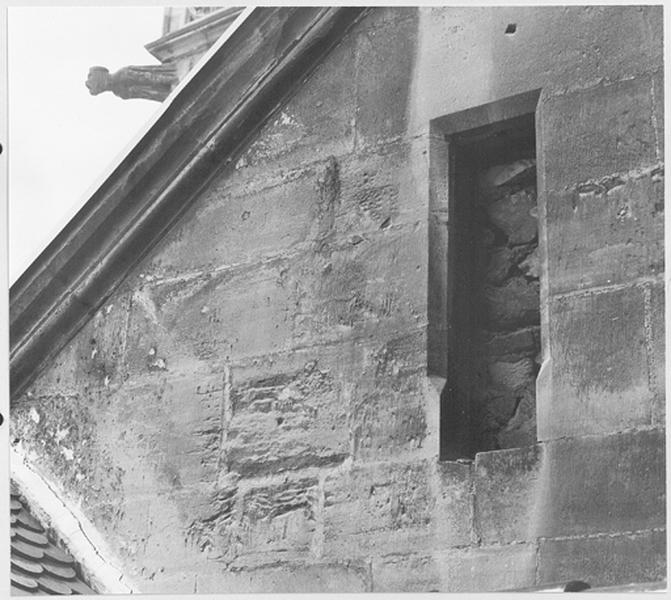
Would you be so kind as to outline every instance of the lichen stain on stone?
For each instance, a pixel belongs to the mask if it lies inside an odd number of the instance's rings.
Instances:
[[[118,515],[123,501],[122,488],[123,469],[116,466],[111,452],[100,444],[96,432],[99,427],[87,403],[80,396],[54,395],[35,396],[14,409],[12,417],[12,438],[20,441],[26,452],[38,457],[40,461],[48,464],[48,469],[67,491],[80,499],[83,504],[109,506],[105,511],[108,516]],[[38,413],[40,417],[37,421],[31,416]]]

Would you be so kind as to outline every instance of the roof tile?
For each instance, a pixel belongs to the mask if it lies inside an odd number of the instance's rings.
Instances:
[[[45,556],[42,548],[33,545],[14,538],[11,542],[11,546],[12,554],[16,553],[25,558],[36,560],[40,560]]]
[[[41,589],[51,594],[64,595],[72,595],[72,590],[67,584],[54,578],[42,575],[37,578],[37,582],[40,588]]]
[[[26,560],[17,556],[11,556],[11,566],[13,570],[17,569],[22,572],[34,575],[38,575],[43,572],[43,568],[41,564],[37,562]]]
[[[18,513],[18,520],[20,524],[29,529],[36,532],[43,532],[43,529],[38,521],[24,509]]]
[[[43,595],[47,594],[68,595],[75,594],[94,595],[97,593],[82,580],[80,568],[70,554],[57,546],[55,542],[37,519],[33,516],[17,494],[12,493],[10,502],[11,540],[11,595]]]
[[[47,546],[49,542],[45,535],[25,528],[20,525],[17,525],[14,530],[16,533],[17,538],[25,542],[28,542],[38,546]]]
[[[12,583],[10,587],[10,592],[11,596],[34,595],[30,592],[26,591],[25,590],[21,588],[16,586]]]
[[[44,570],[49,574],[65,580],[71,580],[75,578],[76,574],[75,570],[70,567],[65,567],[58,565],[45,561],[43,565]]]
[[[55,561],[64,565],[73,565],[74,561],[73,557],[56,546],[52,544],[44,549],[45,555],[49,558]]]
[[[35,579],[31,577],[19,575],[12,572],[11,575],[11,581],[13,585],[17,586],[22,589],[28,591],[37,591],[38,585]]]

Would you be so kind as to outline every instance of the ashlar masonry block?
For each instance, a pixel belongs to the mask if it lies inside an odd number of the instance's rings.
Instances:
[[[665,443],[663,430],[648,430],[604,436],[590,436],[582,438],[570,438],[546,442],[540,485],[537,497],[537,524],[535,534],[539,537],[579,536],[595,533],[612,533],[653,529],[665,526]]]
[[[416,50],[418,14],[416,10],[395,7],[386,11],[387,22],[382,22],[371,27],[360,29],[356,41],[356,66],[357,98],[356,133],[358,146],[374,145],[384,140],[404,135],[407,127],[406,114],[412,80],[412,72]]]
[[[476,454],[474,480],[476,530],[483,544],[506,544],[516,542],[536,540],[536,506],[542,481],[543,445],[536,445]]]
[[[510,590],[535,585],[535,576],[536,544],[512,544],[504,545],[473,547],[443,551],[433,556],[441,579],[440,591],[455,592],[484,592]]]
[[[567,539],[544,539],[540,541],[539,556],[539,584],[570,580],[582,580],[593,586],[608,586],[633,582],[660,581],[666,577],[666,531],[660,530]]]
[[[400,551],[404,546],[409,551],[418,543],[428,543],[431,538],[430,524],[435,504],[435,498],[430,481],[430,466],[428,461],[410,463],[363,465],[337,471],[327,477],[324,486],[324,533],[323,550],[325,556],[366,556],[387,554],[391,544]]]
[[[578,184],[634,169],[654,165],[658,159],[656,147],[656,132],[650,117],[653,109],[653,101],[651,92],[652,80],[647,74],[635,78],[608,84],[601,84],[582,90],[541,100],[540,115],[542,152],[544,156],[546,190],[559,191]]]
[[[405,554],[393,553],[373,560],[372,566],[373,592],[385,592],[390,593],[409,592],[422,593],[436,591],[444,591],[440,589],[441,582],[436,563],[432,556],[419,553],[406,555]]]
[[[643,172],[617,175],[560,192],[549,192],[546,198],[548,261],[547,280],[550,294],[554,294],[597,286],[626,283],[639,277],[656,276],[664,272],[664,172],[661,166]]]
[[[549,363],[542,367],[550,369],[550,388],[538,393],[538,436],[541,441],[568,436],[615,432],[651,425],[653,396],[649,383],[646,349],[644,290],[638,286],[550,298]]]
[[[646,308],[646,331],[649,339],[648,346],[649,374],[654,395],[653,414],[653,423],[658,426],[665,424],[665,384],[666,380],[665,345],[665,295],[664,284],[660,283],[644,288],[644,296]]]

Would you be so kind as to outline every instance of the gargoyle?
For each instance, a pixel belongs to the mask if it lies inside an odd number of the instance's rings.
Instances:
[[[91,67],[89,71],[86,86],[92,96],[108,91],[123,99],[139,98],[162,102],[169,94],[178,82],[176,69],[174,65],[164,64],[162,65],[132,66],[126,66],[111,74],[107,68],[100,66]]]

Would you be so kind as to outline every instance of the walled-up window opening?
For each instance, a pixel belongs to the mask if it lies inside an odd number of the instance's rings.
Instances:
[[[540,365],[540,296],[534,114],[530,113],[448,135],[440,158],[448,163],[446,168],[439,170],[446,180],[441,219],[448,224],[438,251],[446,252],[444,292],[437,294],[430,283],[429,366],[434,375],[442,369],[446,382],[441,393],[441,459],[473,457],[476,452],[528,445],[536,442],[536,378]],[[441,327],[431,327],[431,320],[437,313],[436,299],[441,296],[444,314]],[[430,263],[429,276],[436,273],[436,264],[440,264],[433,247],[433,270]],[[432,352],[432,347],[442,347],[443,353]],[[434,231],[433,240],[440,238]]]

